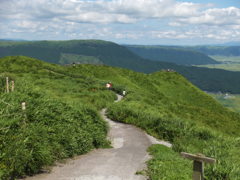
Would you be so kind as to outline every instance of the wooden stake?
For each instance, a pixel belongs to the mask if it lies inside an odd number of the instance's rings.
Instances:
[[[22,102],[22,110],[25,111],[26,109],[26,103],[24,102]]]
[[[11,81],[11,90],[13,93],[15,86],[14,81]]]
[[[204,162],[206,163],[210,163],[212,164],[216,162],[216,160],[212,158],[207,157],[203,156],[205,155],[199,154],[196,155],[183,152],[181,152],[181,156],[188,159],[193,160],[193,180],[204,180]]]
[[[6,77],[6,92],[9,93],[9,79],[10,78]]]
[[[199,161],[194,161],[193,164],[193,180],[204,180],[204,163]]]

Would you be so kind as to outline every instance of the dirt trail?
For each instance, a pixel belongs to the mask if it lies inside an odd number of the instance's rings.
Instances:
[[[136,172],[145,168],[145,161],[149,159],[149,156],[146,150],[152,143],[164,144],[165,142],[158,141],[152,137],[148,135],[138,128],[133,126],[120,123],[114,122],[107,118],[105,114],[106,110],[104,108],[101,112],[102,117],[108,122],[110,126],[110,130],[108,136],[112,143],[113,148],[109,149],[98,149],[91,152],[87,154],[79,156],[71,160],[69,160],[64,164],[53,167],[51,173],[47,174],[36,175],[36,176],[27,178],[27,180],[138,180],[147,179],[143,176],[139,175],[135,175]],[[118,99],[116,102],[121,100],[122,96],[118,95]],[[164,145],[171,146],[170,144],[166,144]]]

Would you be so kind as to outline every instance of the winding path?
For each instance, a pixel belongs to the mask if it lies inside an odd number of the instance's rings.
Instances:
[[[108,136],[112,143],[113,148],[109,149],[98,149],[84,155],[79,156],[73,159],[69,160],[64,164],[53,167],[51,173],[47,174],[42,174],[27,178],[27,180],[138,180],[147,179],[143,176],[135,174],[136,172],[145,168],[145,161],[149,159],[149,156],[146,150],[150,145],[154,143],[163,144],[168,146],[172,146],[165,142],[158,141],[152,137],[148,135],[138,128],[130,125],[114,122],[106,117],[106,109],[103,109],[101,112],[102,117],[108,122],[110,126],[110,130]],[[117,102],[121,100],[123,96],[117,95],[118,97]]]

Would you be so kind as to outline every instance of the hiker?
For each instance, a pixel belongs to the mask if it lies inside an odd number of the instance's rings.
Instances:
[[[106,88],[110,90],[112,89],[112,83],[110,82],[106,84]]]

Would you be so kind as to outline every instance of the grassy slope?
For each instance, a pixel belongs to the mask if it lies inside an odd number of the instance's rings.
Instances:
[[[0,142],[0,179],[5,179],[37,173],[41,168],[52,164],[55,160],[73,156],[77,154],[82,154],[87,152],[94,148],[103,147],[108,144],[106,140],[107,127],[106,123],[102,121],[97,111],[108,104],[113,101],[115,97],[114,93],[105,90],[104,85],[105,82],[100,81],[92,77],[88,77],[81,73],[73,74],[71,70],[57,65],[53,65],[33,59],[25,57],[7,57],[0,59]],[[15,80],[15,91],[9,94],[4,93],[5,81],[6,76],[10,77],[10,80]],[[20,103],[25,101],[27,108],[26,112],[21,111]]]
[[[130,94],[128,97],[137,95],[130,99],[136,101],[143,98],[145,103],[151,102],[160,107],[162,111],[163,115],[170,115],[174,117],[184,118],[193,120],[198,123],[206,125],[217,130],[218,129],[229,134],[240,135],[238,132],[238,127],[240,124],[238,115],[224,108],[211,97],[197,88],[176,72],[157,72],[149,75],[107,66],[96,66],[86,65],[82,66],[79,66],[73,70],[84,74],[104,79],[108,79],[117,84],[121,84],[122,88],[126,87]],[[209,117],[205,116],[209,113]],[[231,133],[229,129],[233,130]],[[159,100],[155,98],[159,98]]]
[[[173,72],[159,72],[148,75],[104,66],[101,68],[94,66],[85,65],[77,68],[74,70],[83,72],[86,74],[105,79],[110,79],[115,86],[121,84],[121,89],[126,89],[128,93],[127,97],[122,102],[109,106],[109,116],[118,121],[134,124],[144,129],[149,133],[157,137],[170,141],[174,144],[173,149],[175,151],[163,149],[156,147],[151,148],[150,152],[154,155],[154,159],[149,162],[149,167],[147,174],[153,179],[177,179],[178,173],[174,169],[182,168],[182,179],[190,179],[191,175],[189,170],[190,160],[187,167],[182,165],[187,162],[180,158],[174,163],[174,167],[169,165],[169,161],[161,156],[170,156],[170,158],[177,158],[176,152],[184,151],[194,153],[202,153],[208,156],[217,158],[218,162],[215,166],[206,166],[206,179],[237,179],[239,176],[239,139],[240,115],[224,108],[212,98],[191,84],[184,78],[177,73]]]
[[[159,157],[165,155],[171,158],[177,157],[179,151],[200,152],[218,159],[218,163],[215,167],[210,166],[205,170],[209,179],[228,177],[233,179],[238,176],[239,158],[238,151],[240,144],[235,137],[239,137],[240,115],[226,109],[209,96],[191,84],[176,72],[158,72],[151,74],[144,74],[118,68],[110,67],[103,65],[78,65],[74,67],[63,67],[50,64],[24,57],[8,57],[0,60],[0,71],[2,77],[8,76],[16,80],[16,92],[8,94],[1,92],[1,98],[4,102],[0,102],[2,108],[0,121],[2,125],[0,136],[1,145],[1,175],[12,176],[35,173],[43,166],[50,164],[56,159],[83,153],[95,147],[103,146],[105,144],[106,126],[98,117],[96,110],[108,105],[110,117],[116,120],[137,125],[156,137],[174,142],[173,150],[167,150],[160,147],[153,147],[150,151],[156,157],[149,164],[148,175],[154,179],[161,179],[157,173],[164,170],[165,174],[162,179],[176,176],[176,172],[169,167],[169,162]],[[126,88],[128,95],[122,102],[110,106],[114,97],[113,93],[105,90],[104,85],[105,81],[112,81],[115,90],[120,92]],[[182,168],[182,179],[187,179],[191,176],[189,170],[190,164],[179,157],[174,165],[176,169]],[[27,116],[13,116],[10,112],[22,113],[19,107],[19,103],[24,100],[29,104]],[[189,167],[183,167],[181,163],[187,163]],[[58,147],[58,153],[55,153],[54,147]],[[55,136],[49,136],[49,131]],[[61,136],[64,129],[65,135]],[[4,116],[7,111],[8,117]],[[79,133],[84,135],[79,137]],[[6,103],[10,103],[9,107]]]
[[[136,54],[144,58],[153,60],[157,61],[161,61],[179,64],[182,65],[195,65],[214,64],[218,64],[218,62],[204,54],[197,51],[184,49],[185,48],[178,47],[172,48],[174,47],[160,46],[142,46],[138,45],[140,46],[126,46],[127,48]]]
[[[169,63],[163,62],[156,62],[143,59],[126,49],[128,48],[110,42],[95,40],[74,40],[70,41],[47,41],[25,42],[0,42],[0,56],[11,55],[24,55],[32,57],[41,59],[49,62],[56,63],[61,63],[63,58],[66,63],[72,62],[73,59],[82,59],[90,61],[99,62],[112,66],[125,68],[140,72],[150,73],[153,72],[158,71],[161,69],[173,69],[185,76],[189,80],[200,88],[207,91],[212,91],[216,92],[218,91],[236,93],[237,95],[240,91],[240,80],[238,77],[240,76],[240,72],[228,72],[228,71],[194,67],[187,67]],[[65,54],[72,55],[72,59],[68,61],[64,55]],[[70,57],[68,55],[67,59]]]

